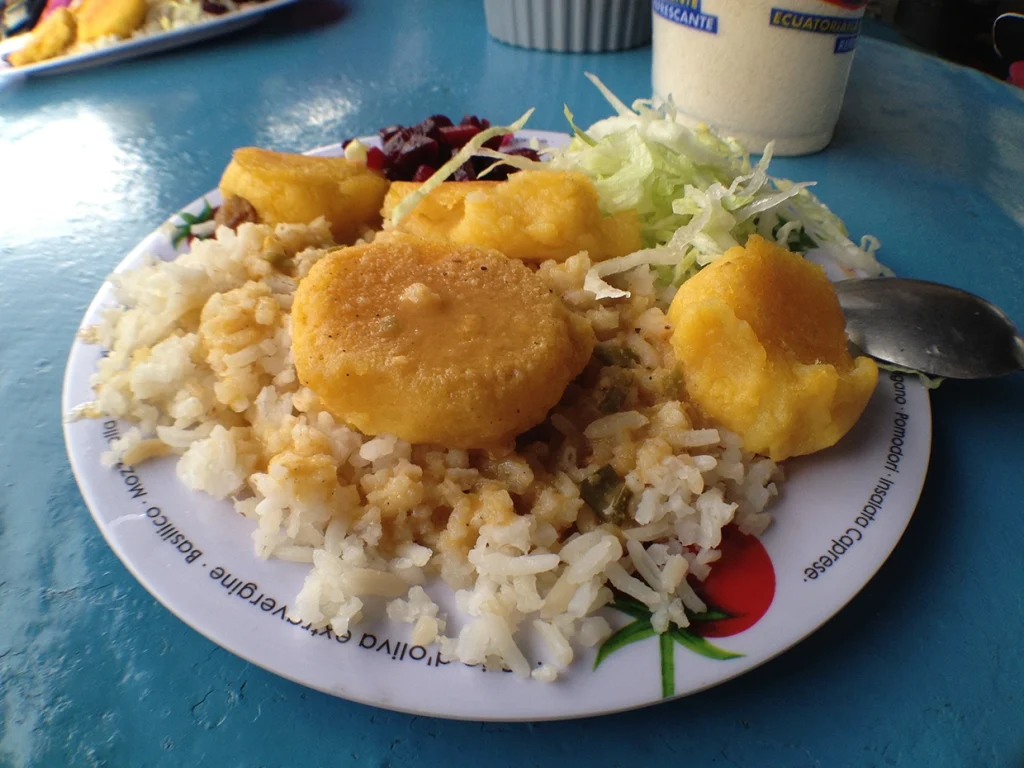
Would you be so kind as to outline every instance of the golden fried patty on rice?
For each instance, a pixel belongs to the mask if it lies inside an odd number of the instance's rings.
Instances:
[[[439,444],[449,448],[503,448],[521,433],[541,422],[588,360],[594,347],[594,335],[587,321],[571,313],[528,267],[493,250],[425,240],[400,233],[381,234],[373,243],[338,250],[317,263],[298,288],[292,313],[294,357],[300,380],[316,392],[329,412],[367,434],[391,433],[409,442]]]
[[[149,5],[146,0],[84,0],[75,12],[77,24],[77,39],[81,42],[89,42],[110,36],[124,39],[129,37],[144,24]]]
[[[877,385],[877,366],[867,357],[851,358],[846,344],[845,320],[832,285],[820,267],[755,235],[742,247],[734,247],[681,286],[667,314],[674,327],[671,340],[678,357],[689,396],[707,415],[742,436],[746,450],[767,455],[776,461],[821,450],[834,444],[854,426]]]
[[[504,181],[447,182],[434,189],[397,224],[398,230],[426,238],[493,248],[510,257],[536,263],[551,260],[561,262],[581,251],[587,251],[593,262],[632,253],[642,247],[638,215],[634,209],[608,216],[601,213],[597,191],[590,179],[580,172],[542,170],[516,173]],[[382,216],[389,218],[397,204],[422,186],[414,182],[393,182],[384,201]]]
[[[281,223],[310,223],[322,215],[329,222],[333,236],[338,243],[350,244],[358,238],[364,229],[377,227],[380,223],[379,211],[390,183],[381,174],[363,164],[350,161],[343,157],[316,157],[247,147],[235,150],[230,163],[222,175],[219,188],[226,200],[236,195],[248,202],[262,222],[273,225]]]

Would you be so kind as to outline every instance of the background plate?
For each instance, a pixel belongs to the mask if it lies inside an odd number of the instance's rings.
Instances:
[[[257,22],[269,11],[300,1],[298,0],[268,0],[261,3],[251,3],[239,10],[206,20],[189,26],[124,41],[105,48],[60,57],[21,67],[13,67],[6,59],[7,55],[23,47],[28,41],[28,34],[18,35],[0,43],[0,80],[21,76],[61,74],[104,64],[109,64],[187,45],[217,36],[226,34]]]
[[[289,619],[287,606],[299,591],[308,565],[256,558],[249,535],[255,524],[234,513],[229,504],[186,489],[176,478],[173,459],[154,460],[138,467],[103,468],[99,456],[128,425],[109,420],[65,422],[65,439],[70,461],[84,498],[105,539],[135,577],[174,614],[220,646],[268,670],[312,688],[360,702],[411,713],[474,720],[540,720],[588,716],[639,707],[663,700],[664,655],[654,637],[617,650],[594,670],[595,651],[581,652],[559,682],[547,684],[440,660],[436,649],[408,646],[409,625],[364,621],[347,636],[315,631]],[[719,661],[670,644],[670,683],[677,697],[726,681],[778,655],[821,626],[859,592],[893,550],[913,513],[926,474],[931,440],[931,415],[927,390],[915,379],[883,373],[867,409],[853,430],[833,449],[784,463],[787,478],[772,509],[776,521],[760,539],[776,573],[775,596],[766,614],[752,626],[732,636],[713,638],[714,645],[740,656]],[[98,347],[75,343],[68,359],[63,397],[64,413],[92,398],[89,380],[102,353]],[[117,268],[117,272],[136,267],[147,253],[173,259],[173,218],[136,247]],[[103,285],[83,318],[82,327],[97,323],[101,309],[114,303],[110,284]],[[449,635],[462,626],[444,584],[431,584],[427,591],[450,614]],[[527,635],[522,649],[535,665],[548,661],[538,640]],[[525,130],[521,138],[563,143],[565,135]],[[606,615],[616,628],[626,625],[631,618],[608,608]],[[340,155],[340,144],[315,150],[313,154]],[[184,210],[197,215],[206,204],[201,198]],[[217,206],[221,196],[214,190],[204,199]]]

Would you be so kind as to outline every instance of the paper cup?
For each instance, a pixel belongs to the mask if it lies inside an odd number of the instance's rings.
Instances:
[[[761,152],[769,141],[775,141],[775,154],[798,155],[817,151],[828,145],[837,122],[862,21],[866,2],[851,0],[653,0],[653,88],[656,99],[673,98],[683,120],[690,123],[704,122],[740,140],[751,152]]]

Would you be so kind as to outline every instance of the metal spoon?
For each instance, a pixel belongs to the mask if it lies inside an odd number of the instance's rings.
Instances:
[[[1005,313],[984,299],[961,290],[930,282],[899,278],[868,278],[839,281],[835,286],[847,323],[847,332],[851,342],[872,358],[936,376],[961,379],[976,379],[1000,376],[1024,368],[1024,340]]]

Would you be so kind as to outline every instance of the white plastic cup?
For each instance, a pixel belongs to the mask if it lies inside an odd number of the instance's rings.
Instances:
[[[816,152],[829,144],[838,119],[866,4],[859,0],[653,0],[652,79],[655,98],[666,99],[671,95],[683,121],[692,124],[703,122],[738,139],[750,152],[761,152],[769,141],[775,141],[775,154],[798,155]]]

